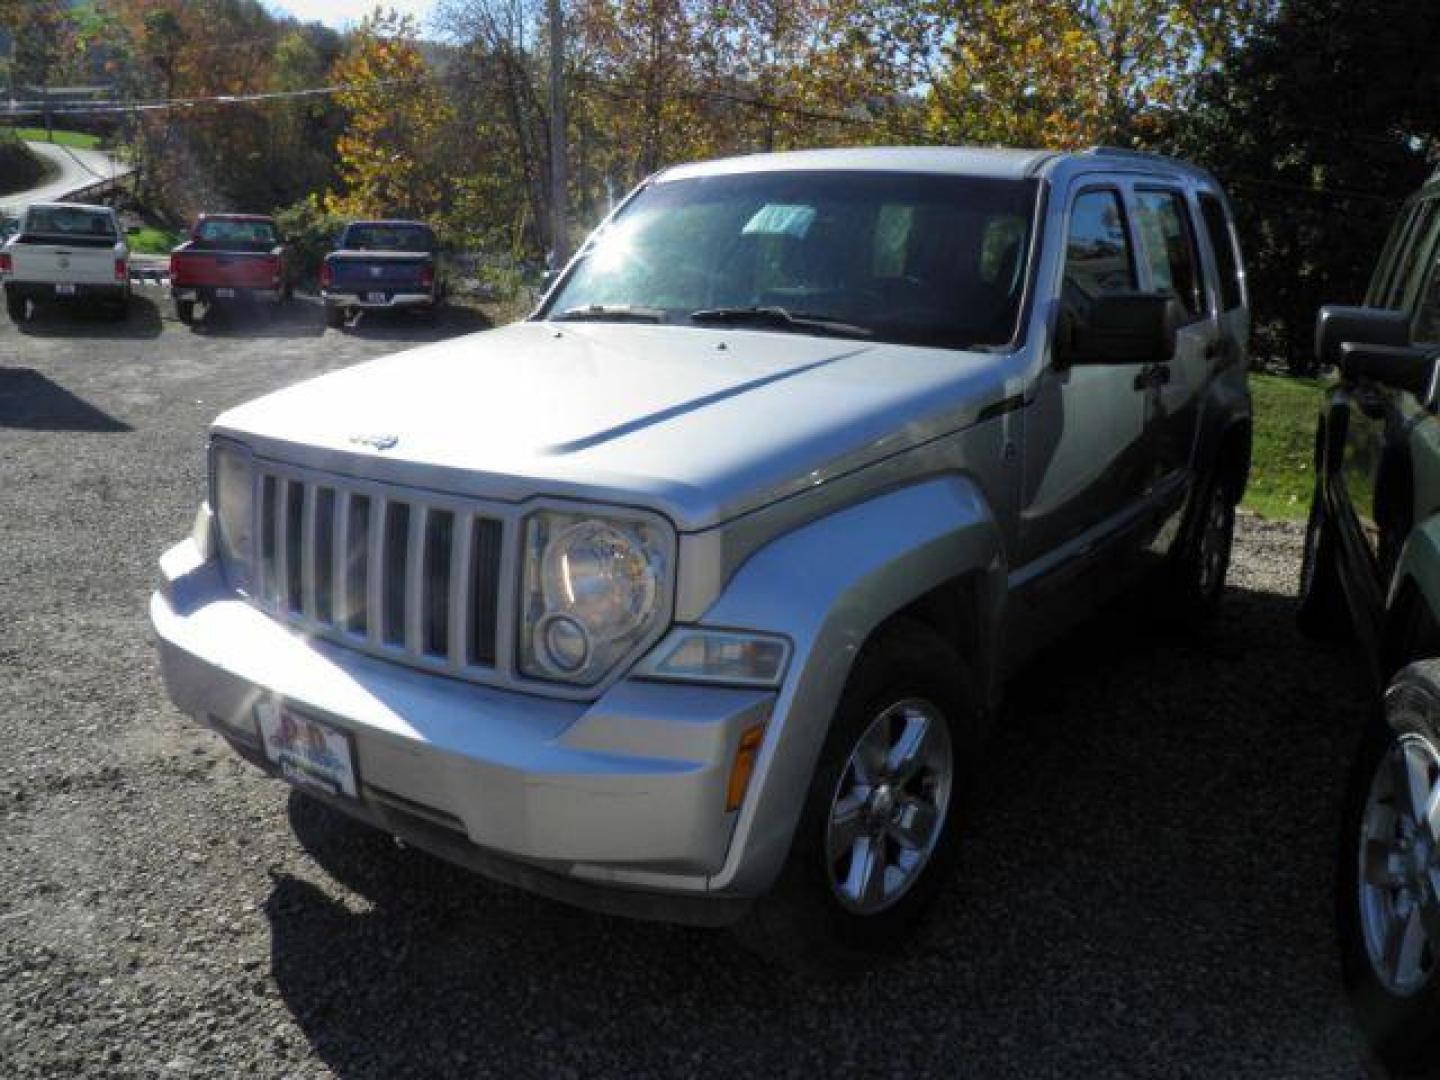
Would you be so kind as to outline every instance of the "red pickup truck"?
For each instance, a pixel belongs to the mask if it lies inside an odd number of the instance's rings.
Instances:
[[[196,218],[189,241],[173,249],[170,258],[171,289],[180,322],[193,323],[196,303],[205,303],[207,314],[218,303],[240,300],[283,302],[289,299],[293,289],[286,252],[272,218],[259,215],[205,213]]]

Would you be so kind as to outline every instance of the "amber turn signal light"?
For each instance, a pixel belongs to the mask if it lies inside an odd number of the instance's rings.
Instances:
[[[736,810],[742,802],[748,786],[762,741],[765,729],[763,725],[756,725],[743,732],[740,738],[728,783],[726,808],[727,812]]]

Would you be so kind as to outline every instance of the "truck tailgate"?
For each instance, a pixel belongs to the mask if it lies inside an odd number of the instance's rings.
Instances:
[[[121,256],[114,245],[108,244],[103,247],[84,245],[19,242],[8,247],[12,259],[14,280],[21,282],[96,285],[111,285],[117,283],[116,262]]]
[[[430,287],[430,276],[433,272],[433,260],[428,254],[420,253],[342,252],[331,253],[327,259],[331,271],[330,288],[349,291],[383,290],[428,291]]]
[[[172,285],[185,285],[225,286],[243,288],[270,289],[277,286],[280,264],[278,256],[271,252],[194,251],[181,249],[172,253],[171,260]]]

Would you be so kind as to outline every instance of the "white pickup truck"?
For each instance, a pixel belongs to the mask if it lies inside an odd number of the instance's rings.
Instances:
[[[114,210],[101,206],[55,203],[30,205],[21,216],[18,230],[0,247],[0,277],[10,318],[18,323],[26,321],[40,302],[81,300],[100,304],[115,319],[125,318],[130,297],[129,251]]]

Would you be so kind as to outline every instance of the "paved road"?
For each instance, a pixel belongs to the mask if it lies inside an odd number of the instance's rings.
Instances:
[[[25,144],[34,152],[48,161],[58,172],[46,183],[26,191],[0,196],[0,211],[16,212],[31,203],[64,199],[73,192],[86,188],[100,181],[122,177],[133,171],[131,166],[120,162],[111,155],[102,151],[71,148],[40,141]]]
[[[208,1076],[389,1078],[463,1076],[940,1076],[951,1078],[1195,1077],[1357,1078],[1364,1066],[1338,985],[1330,893],[1338,794],[1366,694],[1353,656],[1300,641],[1291,622],[1300,530],[1243,519],[1231,588],[1218,626],[1203,637],[1160,632],[1141,612],[1121,608],[1071,637],[1021,679],[986,766],[959,873],[917,946],[882,970],[850,983],[816,983],[774,969],[738,949],[728,935],[602,918],[483,882],[336,818],[244,765],[165,701],[144,612],[158,553],[185,533],[205,486],[204,425],[224,407],[302,378],[475,325],[454,321],[437,332],[401,319],[327,331],[315,306],[188,331],[144,288],[126,325],[45,312],[25,334],[0,322],[0,948],[0,1072],[9,1078]]]

